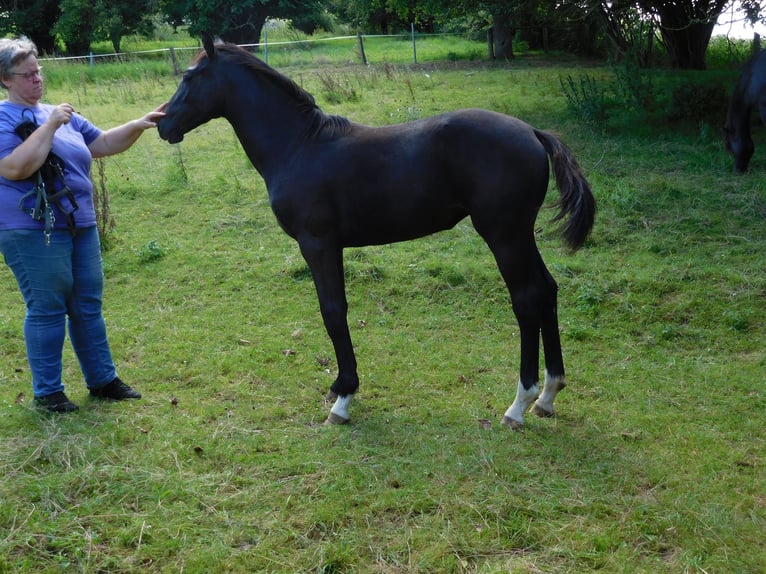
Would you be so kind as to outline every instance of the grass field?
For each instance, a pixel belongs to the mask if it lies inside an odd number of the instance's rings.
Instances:
[[[313,93],[324,110],[374,125],[404,121],[459,107],[478,106],[509,113],[560,134],[578,156],[599,202],[596,228],[584,250],[567,255],[545,210],[538,220],[541,252],[560,286],[559,310],[569,385],[558,398],[556,419],[527,418],[526,431],[514,433],[498,425],[518,380],[518,335],[508,296],[488,251],[466,220],[449,232],[403,244],[346,250],[349,316],[363,383],[346,427],[323,426],[328,411],[322,400],[333,379],[335,360],[319,315],[314,289],[295,243],[281,232],[270,211],[266,191],[225,121],[207,123],[174,147],[148,132],[130,151],[105,161],[111,211],[117,223],[104,254],[106,281],[105,310],[115,361],[122,377],[144,393],[144,399],[127,404],[90,403],[70,346],[65,347],[66,390],[82,408],[75,416],[47,416],[34,409],[22,335],[23,305],[10,271],[0,271],[2,357],[0,381],[0,572],[573,573],[754,573],[766,571],[766,480],[764,476],[766,393],[764,389],[766,138],[760,128],[750,174],[735,176],[714,122],[670,121],[664,114],[673,86],[689,80],[732,83],[737,72],[654,72],[655,108],[644,113],[611,106],[608,122],[593,130],[568,111],[560,79],[586,75],[609,87],[613,75],[604,67],[536,55],[499,65],[451,60],[419,66],[290,64],[281,69]],[[80,112],[105,128],[141,115],[171,96],[177,81],[164,72],[88,75],[63,67],[52,72],[48,101],[73,101]]]

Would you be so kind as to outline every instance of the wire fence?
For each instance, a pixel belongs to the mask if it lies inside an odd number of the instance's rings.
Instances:
[[[394,63],[398,64],[426,62],[436,59],[483,59],[488,57],[486,42],[479,41],[460,34],[425,34],[412,32],[408,34],[362,34],[292,40],[269,41],[268,32],[264,30],[263,42],[239,45],[243,48],[255,52],[268,63],[275,63],[281,65],[311,63],[317,58],[310,58],[311,54],[321,52],[319,58],[335,62],[368,64],[377,63]],[[187,54],[196,54],[201,46],[182,46],[142,50],[107,53],[91,53],[86,56],[71,56],[41,57],[39,61],[66,62],[94,66],[103,62],[125,62],[150,59],[171,59],[177,72],[183,66],[177,62]]]

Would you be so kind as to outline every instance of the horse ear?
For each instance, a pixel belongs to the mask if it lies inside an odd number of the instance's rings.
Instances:
[[[202,36],[203,46],[207,55],[210,60],[214,59],[215,54],[215,50],[214,46],[215,42],[212,36],[207,32],[202,32]]]

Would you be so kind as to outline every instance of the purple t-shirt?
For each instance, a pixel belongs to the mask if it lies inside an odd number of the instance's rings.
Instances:
[[[87,146],[101,134],[101,130],[78,114],[73,114],[70,122],[58,128],[53,139],[52,151],[62,159],[65,165],[64,180],[73,193],[79,209],[74,213],[75,225],[81,228],[96,226],[96,218],[93,202],[93,188],[90,176],[92,157]],[[37,221],[19,207],[19,200],[35,187],[36,182],[31,180],[10,180],[0,176],[0,230],[17,229],[43,229],[45,225],[43,221]],[[10,154],[23,140],[13,130],[24,120],[34,117],[38,125],[42,125],[47,119],[55,106],[48,104],[41,104],[30,106],[13,103],[6,100],[0,102],[0,160]],[[67,228],[66,217],[55,208],[55,228]],[[33,207],[35,199],[31,195],[24,204],[25,209]]]

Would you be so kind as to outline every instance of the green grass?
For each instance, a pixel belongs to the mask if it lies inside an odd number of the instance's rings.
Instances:
[[[597,225],[584,250],[568,256],[543,211],[539,220],[541,250],[560,287],[560,321],[570,383],[557,402],[557,419],[528,418],[526,432],[512,433],[498,424],[516,389],[519,339],[506,291],[488,251],[466,220],[448,232],[418,241],[346,251],[350,321],[362,382],[349,426],[325,427],[323,396],[334,378],[334,356],[319,315],[314,289],[295,243],[281,232],[270,211],[263,181],[254,173],[229,126],[220,119],[200,127],[176,147],[148,132],[128,153],[106,160],[110,204],[118,224],[104,257],[107,283],[105,313],[120,375],[144,393],[144,400],[127,404],[89,403],[71,348],[65,350],[65,379],[70,396],[83,407],[75,416],[49,417],[34,411],[22,337],[23,305],[10,271],[0,272],[2,356],[0,367],[0,572],[337,572],[381,573],[762,572],[766,567],[763,533],[766,526],[764,347],[766,138],[759,128],[751,173],[737,177],[715,131],[663,120],[661,105],[646,117],[613,115],[602,133],[583,127],[569,114],[558,78],[581,72],[608,79],[608,71],[533,57],[502,66],[441,64],[413,69],[402,65],[291,67],[284,70],[316,95],[324,110],[378,126],[464,106],[481,106],[513,114],[562,135],[586,170],[599,202]],[[77,100],[78,110],[104,127],[141,115],[172,95],[176,81],[162,73],[135,80],[64,73],[48,91],[49,101]],[[353,87],[355,98],[335,100],[323,94],[328,74],[338,84]],[[680,74],[659,72],[656,81],[665,97]]]

